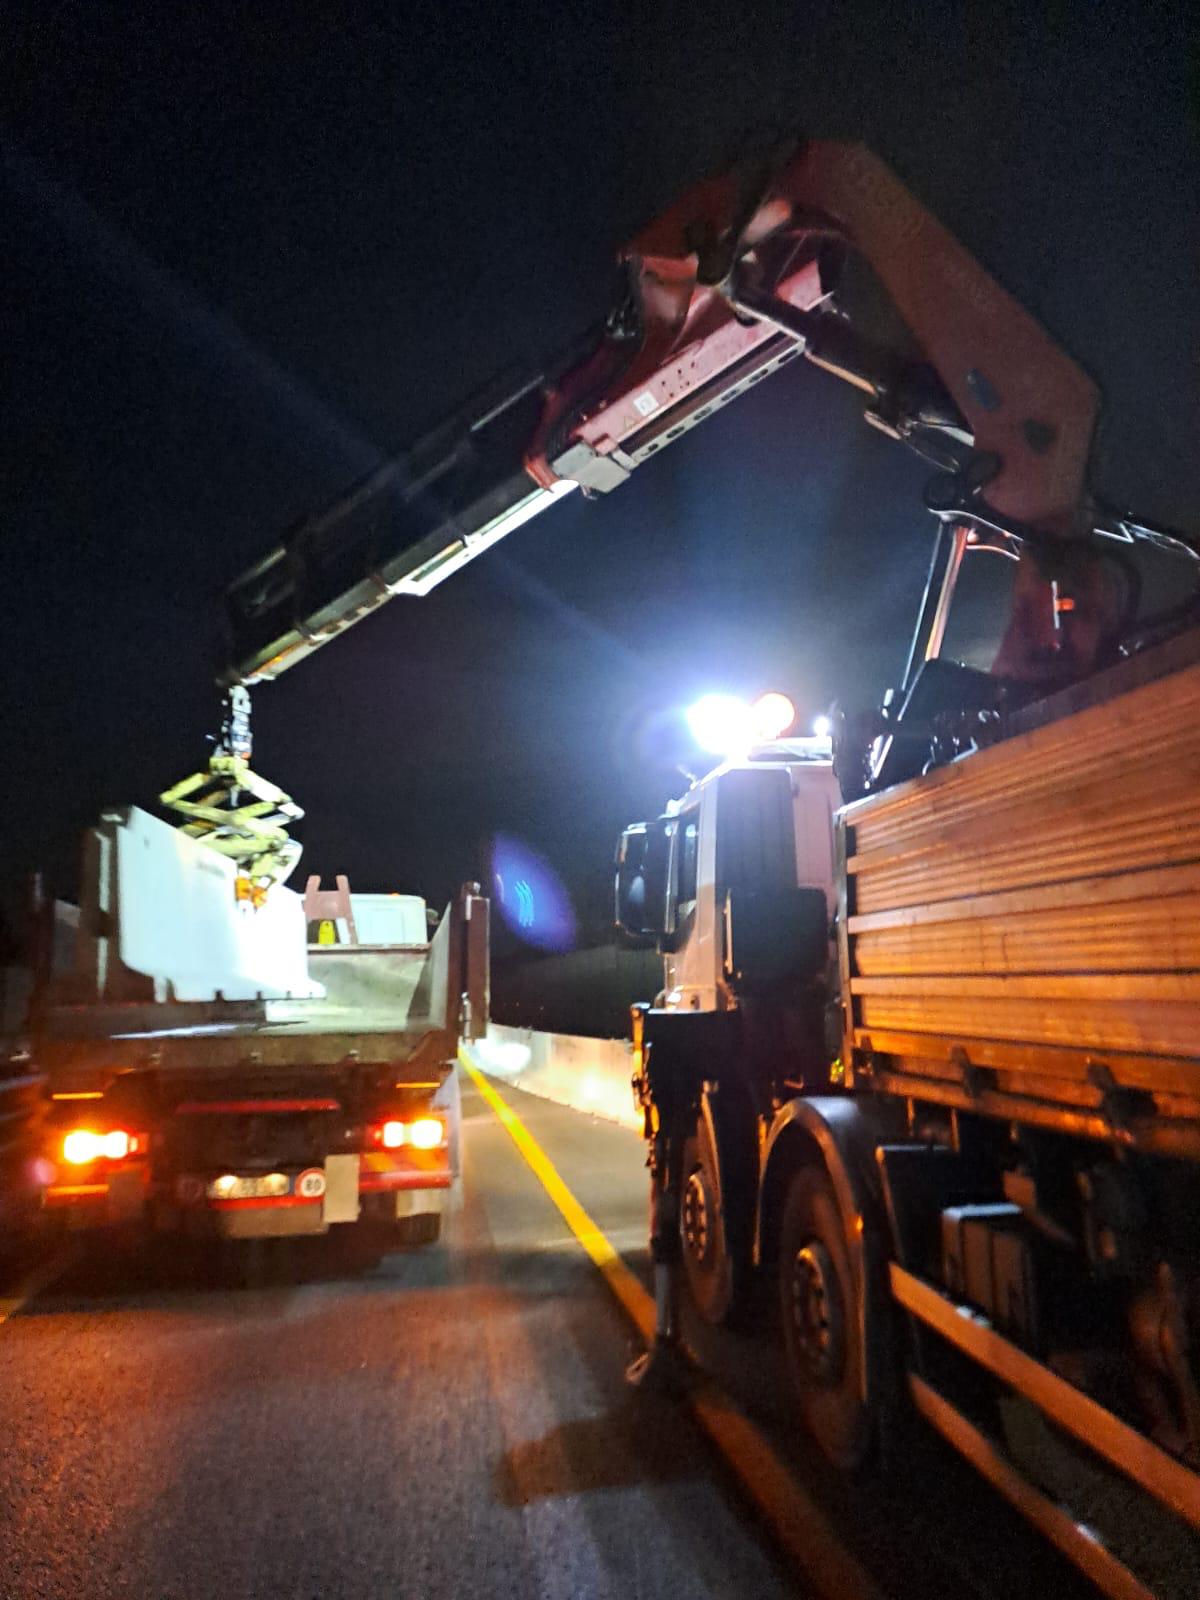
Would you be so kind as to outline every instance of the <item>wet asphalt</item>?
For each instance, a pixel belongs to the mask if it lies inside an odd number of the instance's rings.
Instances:
[[[661,1600],[812,1594],[811,1581],[786,1560],[731,1469],[681,1408],[631,1393],[622,1374],[639,1347],[633,1330],[504,1129],[467,1085],[462,1192],[435,1247],[370,1262],[342,1237],[285,1243],[251,1260],[169,1250],[126,1257],[75,1251],[60,1275],[0,1323],[0,1595],[5,1600],[258,1600],[627,1597]],[[786,1458],[799,1486],[833,1519],[884,1595],[996,1596],[1075,1589],[1022,1525],[944,1449],[921,1440],[900,1482],[862,1486],[835,1484],[792,1427],[777,1352],[771,1342],[695,1333],[704,1358]],[[636,1272],[647,1277],[642,1144],[628,1131],[505,1088],[561,1174]],[[0,1279],[0,1298],[20,1292],[20,1263]]]

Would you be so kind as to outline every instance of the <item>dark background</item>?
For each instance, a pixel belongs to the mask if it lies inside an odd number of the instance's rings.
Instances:
[[[380,14],[261,10],[228,23],[208,7],[54,8],[8,15],[1,116],[0,227],[6,269],[3,438],[3,888],[10,905],[24,871],[43,864],[58,891],[71,890],[78,833],[106,802],[144,802],[205,759],[204,734],[216,729],[219,589],[294,520],[431,425],[503,368],[532,365],[603,314],[615,249],[681,189],[773,129],[864,137],[1103,383],[1107,404],[1097,478],[1106,495],[1144,514],[1195,528],[1200,521],[1196,122],[1182,8],[1043,6],[1031,21],[1014,9],[689,5],[421,8]],[[485,866],[487,840],[500,829],[543,853],[568,884],[587,941],[604,931],[613,836],[680,787],[647,730],[703,689],[786,689],[808,717],[832,700],[872,702],[900,670],[928,544],[920,465],[861,425],[854,393],[798,363],[592,505],[573,500],[528,526],[424,601],[399,600],[255,698],[256,765],[306,805],[304,870],[347,871],[358,888],[413,888],[436,900]]]

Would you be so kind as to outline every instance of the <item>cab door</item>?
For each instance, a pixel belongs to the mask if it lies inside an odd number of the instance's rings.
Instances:
[[[665,1005],[668,1009],[710,1011],[719,1007],[718,975],[721,958],[716,938],[715,853],[712,824],[714,790],[711,784],[703,788],[677,813],[672,841],[672,893],[674,925],[669,948],[665,952]]]

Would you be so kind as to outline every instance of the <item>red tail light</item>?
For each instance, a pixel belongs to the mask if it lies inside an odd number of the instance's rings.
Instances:
[[[100,1160],[119,1161],[144,1149],[144,1138],[121,1129],[101,1130],[79,1128],[69,1131],[62,1140],[61,1158],[70,1165],[88,1165]]]
[[[386,1149],[393,1150],[407,1147],[424,1151],[440,1148],[447,1143],[446,1125],[443,1118],[436,1115],[425,1114],[406,1120],[390,1119],[373,1127],[371,1133],[372,1141]]]

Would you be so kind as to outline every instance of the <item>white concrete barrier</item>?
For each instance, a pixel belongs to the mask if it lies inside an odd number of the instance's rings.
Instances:
[[[75,973],[82,997],[137,1001],[144,999],[190,1001],[321,998],[322,987],[308,977],[306,924],[301,896],[277,883],[257,909],[238,904],[235,893],[236,865],[231,859],[135,806],[108,813],[86,837],[80,920],[75,949]]]
[[[533,1031],[491,1024],[486,1038],[464,1046],[481,1072],[563,1105],[619,1123],[640,1132],[643,1122],[634,1105],[630,1081],[632,1075],[631,1046],[627,1040],[606,1040]]]

